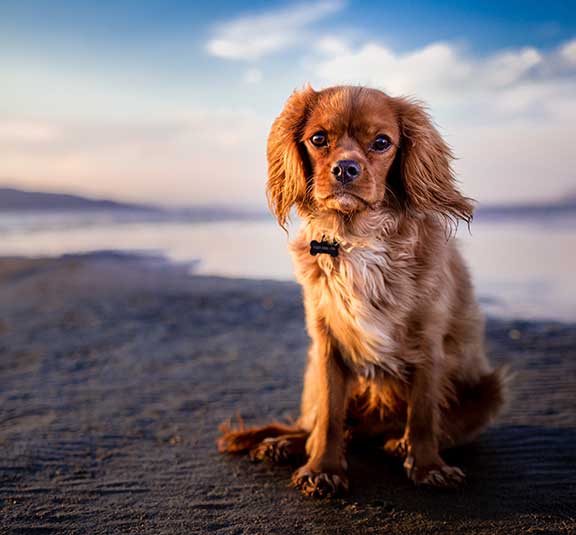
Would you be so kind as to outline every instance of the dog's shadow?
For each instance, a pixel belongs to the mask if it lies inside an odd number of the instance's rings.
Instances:
[[[468,475],[466,486],[456,491],[444,491],[415,488],[405,476],[401,465],[373,448],[355,446],[349,451],[350,474],[352,488],[348,499],[360,505],[371,506],[380,503],[385,506],[424,514],[431,518],[450,520],[471,518],[489,519],[527,513],[576,515],[576,428],[550,428],[538,426],[500,426],[492,429],[471,445],[445,452],[444,457],[447,462],[462,467]]]

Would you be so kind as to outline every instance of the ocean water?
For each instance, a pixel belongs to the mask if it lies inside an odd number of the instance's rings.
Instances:
[[[202,223],[122,213],[17,213],[0,215],[0,256],[58,256],[64,254],[109,250],[162,255],[171,261],[189,264],[191,272],[245,278],[292,280],[293,276],[292,264],[286,248],[289,237],[270,219]],[[576,322],[576,215],[535,219],[480,219],[473,222],[470,231],[463,225],[457,234],[465,257],[470,267],[478,296],[485,311],[490,315],[531,319],[551,319]]]

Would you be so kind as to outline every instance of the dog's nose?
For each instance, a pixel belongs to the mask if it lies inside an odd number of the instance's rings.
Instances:
[[[332,169],[332,173],[334,176],[340,183],[345,184],[352,181],[360,176],[361,172],[361,166],[357,161],[353,160],[338,160]]]

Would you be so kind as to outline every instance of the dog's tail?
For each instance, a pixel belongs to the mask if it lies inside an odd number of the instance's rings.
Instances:
[[[450,404],[443,414],[442,431],[443,438],[441,446],[444,448],[458,446],[471,442],[490,424],[509,402],[510,396],[510,384],[514,376],[508,367],[501,367],[483,376],[475,384],[462,384],[456,385],[456,401]]]

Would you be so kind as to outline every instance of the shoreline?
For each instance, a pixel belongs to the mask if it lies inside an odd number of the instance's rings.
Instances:
[[[240,411],[247,424],[296,416],[307,344],[299,286],[293,282],[190,275],[187,267],[161,262],[143,262],[119,252],[37,259],[0,257],[0,533],[52,532],[193,533],[512,533],[533,530],[567,534],[576,531],[576,405],[576,323],[487,318],[488,351],[494,365],[511,365],[516,374],[510,409],[473,445],[450,452],[449,458],[468,473],[465,489],[449,494],[412,488],[397,464],[372,449],[350,451],[351,495],[331,502],[305,499],[288,486],[290,469],[249,463],[246,459],[219,455],[215,445],[218,424]]]
[[[117,263],[129,262],[133,265],[139,264],[151,268],[164,269],[174,273],[177,272],[192,277],[271,283],[291,284],[296,287],[301,288],[294,278],[277,277],[241,276],[225,273],[221,274],[198,271],[202,263],[202,258],[186,259],[186,260],[171,258],[168,253],[160,249],[96,249],[92,250],[51,255],[0,255],[0,264],[6,261],[35,262],[71,260]],[[488,320],[518,322],[571,325],[576,325],[576,311],[573,318],[562,313],[558,313],[547,316],[541,316],[532,311],[522,313],[517,309],[511,309],[508,303],[489,293],[475,293],[484,316]]]

